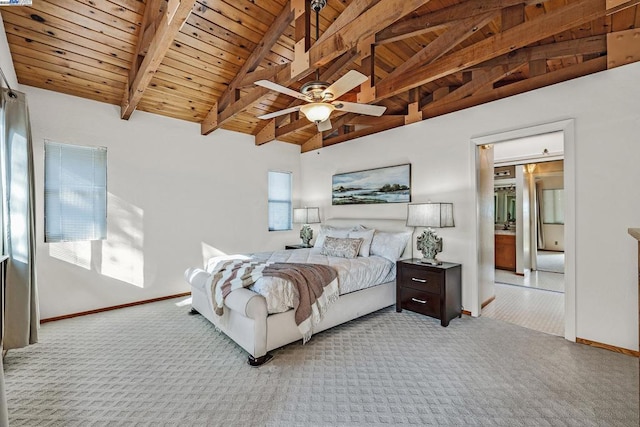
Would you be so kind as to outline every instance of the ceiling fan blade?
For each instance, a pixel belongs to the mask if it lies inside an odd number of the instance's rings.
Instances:
[[[291,96],[295,98],[303,100],[307,102],[311,102],[309,98],[301,93],[267,80],[257,80],[255,84],[277,92]]]
[[[331,99],[336,99],[345,93],[356,87],[366,81],[369,78],[363,74],[355,70],[351,70],[340,78],[326,89],[325,89],[324,93],[330,92],[334,97]]]
[[[327,131],[332,129],[332,125],[330,119],[327,119],[317,124],[318,131],[320,132]]]
[[[335,101],[332,103],[336,108],[338,110],[345,111],[360,114],[375,116],[380,116],[386,111],[386,107],[382,106],[365,104],[361,104],[349,102],[339,101]]]
[[[257,117],[259,119],[270,119],[276,117],[294,112],[299,111],[300,107],[301,106],[297,106],[282,110],[280,110],[275,112],[262,115]]]

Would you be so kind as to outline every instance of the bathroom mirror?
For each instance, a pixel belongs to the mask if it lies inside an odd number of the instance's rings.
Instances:
[[[514,224],[516,217],[516,198],[515,187],[496,187],[494,195],[494,220],[495,224],[503,224],[508,221],[509,223]]]

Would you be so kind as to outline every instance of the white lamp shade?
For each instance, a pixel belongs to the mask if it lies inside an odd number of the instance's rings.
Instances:
[[[319,207],[306,207],[304,208],[294,208],[293,213],[293,222],[296,223],[307,224],[320,223],[319,211]]]
[[[453,208],[453,203],[423,203],[419,204],[408,204],[407,226],[430,227],[437,228],[454,227]]]
[[[300,107],[300,111],[306,116],[308,120],[312,121],[317,123],[322,122],[328,119],[331,113],[335,108],[332,104],[321,102],[316,103],[312,103],[306,104]]]

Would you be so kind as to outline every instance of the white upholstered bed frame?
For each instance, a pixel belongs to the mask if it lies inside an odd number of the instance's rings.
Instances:
[[[248,289],[236,289],[225,300],[225,310],[222,317],[217,316],[212,312],[211,302],[203,288],[210,274],[200,269],[189,269],[186,273],[187,279],[192,285],[192,310],[202,315],[249,353],[249,364],[259,366],[270,359],[269,351],[302,339],[294,319],[294,310],[268,315],[266,302],[263,296]],[[321,322],[314,327],[314,334],[389,306],[396,302],[396,289],[394,280],[340,296],[337,302],[331,305]],[[360,225],[382,231],[408,231],[405,219],[354,219],[328,219],[325,224],[341,227]],[[410,238],[401,258],[407,258],[411,256],[412,239]]]

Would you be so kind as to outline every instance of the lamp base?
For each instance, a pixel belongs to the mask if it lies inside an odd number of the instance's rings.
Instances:
[[[301,239],[302,241],[302,245],[306,247],[311,247],[310,242],[313,237],[313,231],[309,225],[308,224],[304,224],[301,229],[300,234]]]
[[[442,261],[440,261],[436,259],[423,258],[419,260],[420,263],[434,265],[442,265]]]

